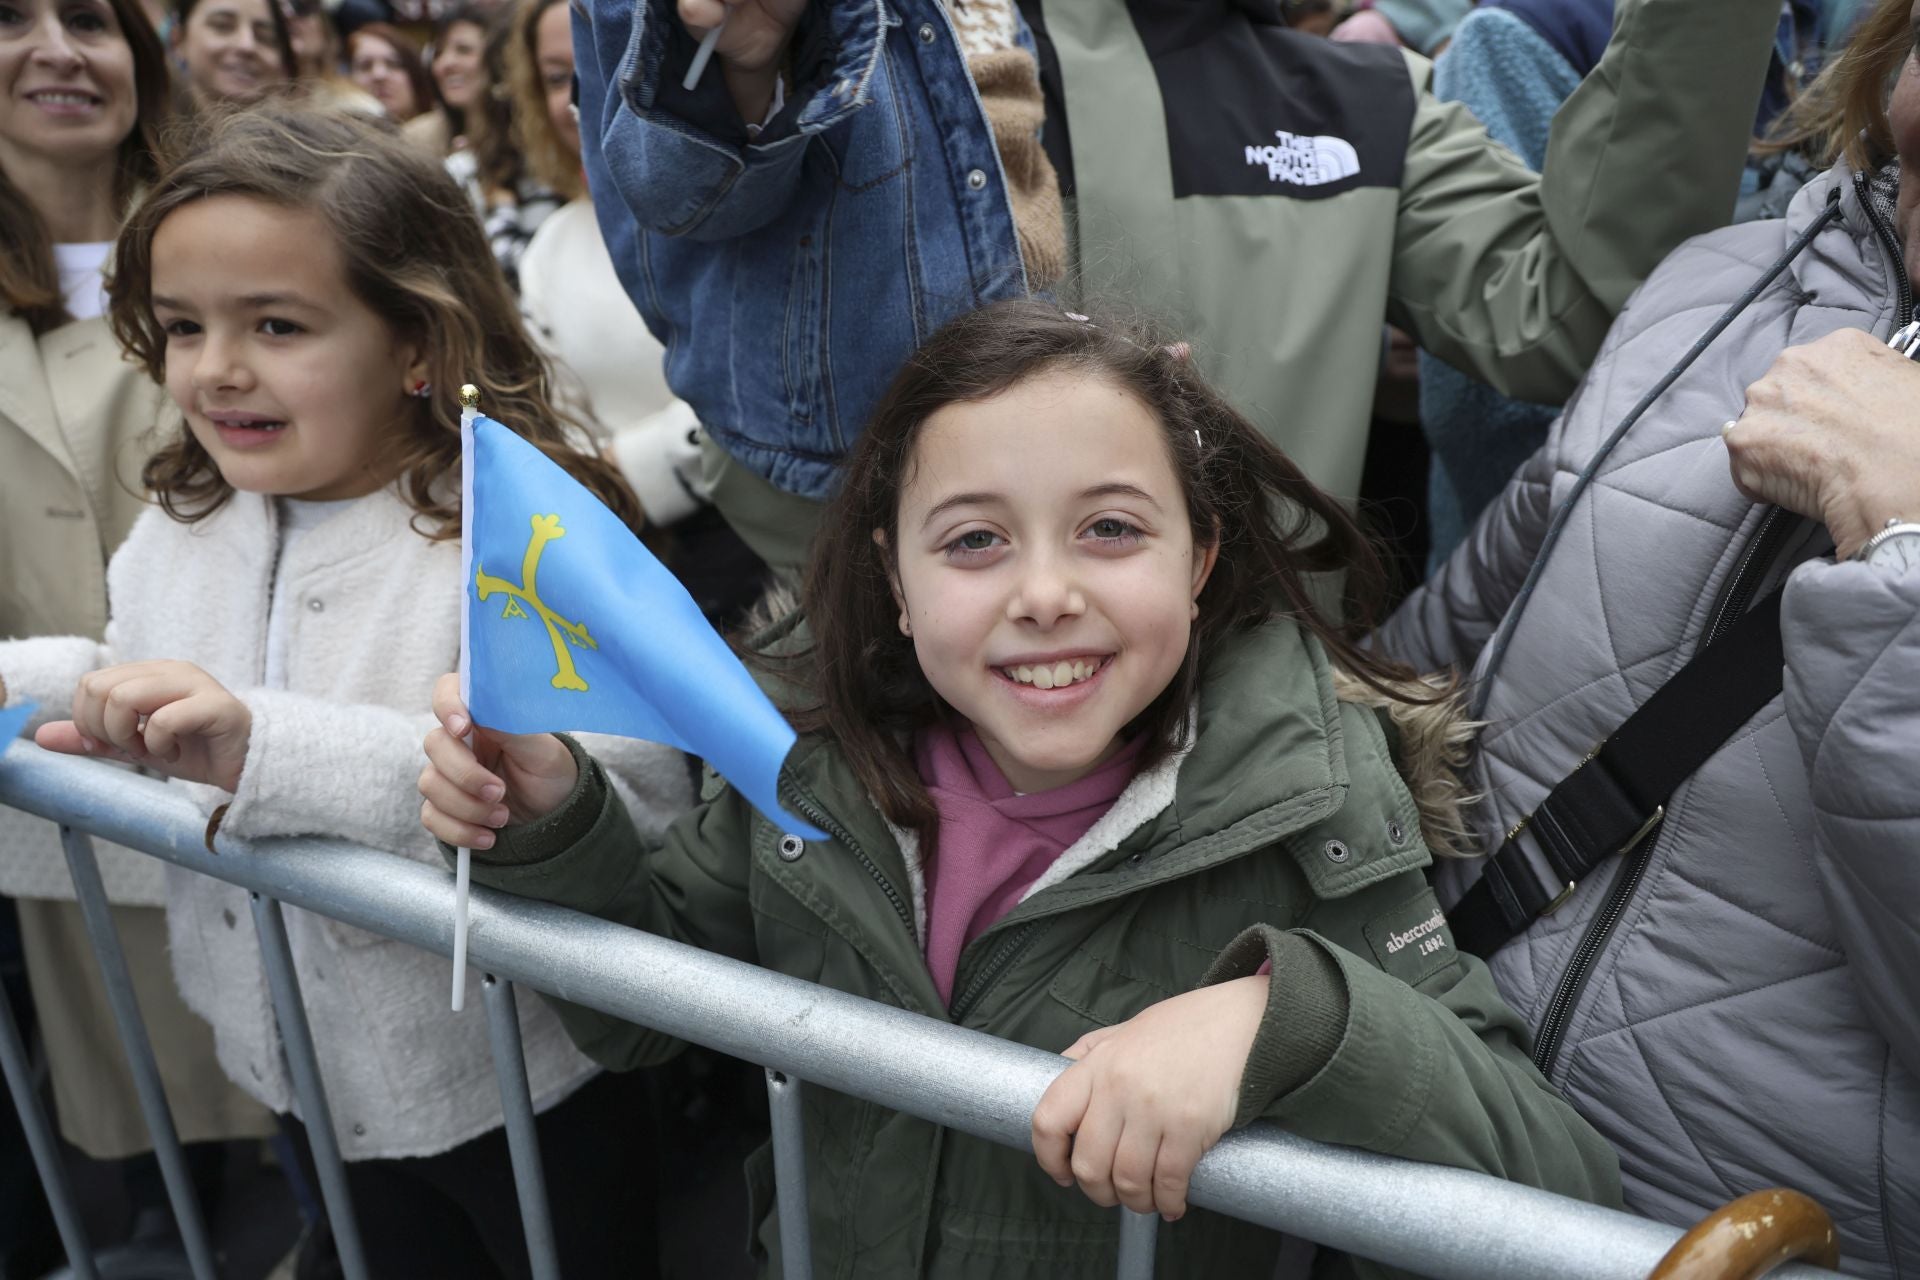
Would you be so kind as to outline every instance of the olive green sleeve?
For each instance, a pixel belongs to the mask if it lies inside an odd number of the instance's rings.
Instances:
[[[1270,966],[1267,1006],[1243,1071],[1234,1127],[1256,1120],[1275,1098],[1290,1092],[1323,1070],[1344,1038],[1349,1013],[1345,979],[1327,952],[1301,935],[1259,924],[1238,935],[1220,954],[1201,981],[1202,987],[1256,974],[1263,961]]]
[[[1357,1147],[1403,1158],[1476,1170],[1606,1206],[1622,1203],[1616,1152],[1538,1074],[1529,1057],[1526,1026],[1498,995],[1487,966],[1475,956],[1461,955],[1412,987],[1314,932],[1294,932],[1321,947],[1340,971],[1350,1010],[1340,1043],[1317,1075],[1269,1102],[1261,1116],[1308,1138]]]
[[[476,882],[521,896],[538,899],[740,959],[754,959],[753,927],[747,903],[747,828],[741,802],[730,788],[672,824],[658,849],[645,847],[600,765],[568,739],[580,769],[575,788],[564,803],[540,822],[504,829],[494,850],[475,852],[471,875]],[[583,1052],[607,1067],[623,1069],[665,1061],[681,1047],[675,1038],[569,1002],[549,998],[571,1038]]]
[[[1729,221],[1779,12],[1777,0],[1619,0],[1611,41],[1601,61],[1556,114],[1541,177],[1492,139],[1464,107],[1432,98],[1430,64],[1410,55],[1418,99],[1402,182],[1389,293],[1389,317],[1435,355],[1521,399],[1557,404],[1570,394],[1632,291],[1679,242]]]

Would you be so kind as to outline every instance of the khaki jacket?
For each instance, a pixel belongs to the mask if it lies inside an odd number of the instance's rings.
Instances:
[[[106,565],[146,504],[139,475],[163,425],[178,420],[167,395],[141,368],[123,358],[104,318],[72,322],[37,338],[20,317],[0,314],[0,639],[52,634],[102,638],[107,620]],[[22,942],[52,1076],[62,1136],[96,1158],[117,1160],[149,1149],[150,1141],[91,951],[72,900],[71,881],[53,823],[0,808],[0,892],[18,899]],[[215,1063],[208,1028],[182,1004],[165,962],[163,863],[100,840],[94,845],[122,943],[180,1136],[188,1142],[268,1135],[272,1118],[226,1081]]]
[[[0,314],[0,639],[45,635],[103,636],[107,619],[106,565],[145,506],[139,474],[158,437],[156,424],[178,420],[167,395],[142,369],[123,357],[104,318],[75,321],[36,338],[23,318]],[[52,824],[0,808],[0,895],[71,900],[70,881]],[[97,846],[109,895],[117,903],[156,906],[164,901],[162,872],[156,860],[103,845]]]

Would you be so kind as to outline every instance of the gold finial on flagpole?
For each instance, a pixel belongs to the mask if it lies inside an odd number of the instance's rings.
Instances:
[[[459,398],[462,406],[468,408],[477,408],[479,403],[479,390],[474,384],[463,384],[460,389]]]

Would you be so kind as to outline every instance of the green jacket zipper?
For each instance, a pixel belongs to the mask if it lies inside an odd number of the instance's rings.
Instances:
[[[990,956],[976,971],[967,985],[950,1004],[949,1013],[952,1020],[958,1025],[1004,972],[1031,944],[1045,921],[1036,919],[1008,932]]]
[[[800,813],[843,844],[858,860],[891,903],[910,937],[918,941],[912,910],[892,883],[846,828],[835,820],[787,775],[783,775],[780,784],[780,792],[791,800]]]

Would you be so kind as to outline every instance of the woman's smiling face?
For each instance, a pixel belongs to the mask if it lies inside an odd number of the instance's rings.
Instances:
[[[472,108],[485,88],[484,57],[486,32],[474,23],[456,22],[448,28],[434,54],[431,70],[443,99],[458,111]]]
[[[933,413],[919,433],[897,517],[896,594],[922,671],[939,696],[969,721],[1012,786],[1025,793],[1065,785],[1091,772],[1121,746],[1123,730],[1171,684],[1186,659],[1198,595],[1212,569],[1217,547],[1195,545],[1188,509],[1158,420],[1138,399],[1106,380],[1066,368],[1041,372],[986,400],[950,404]]]
[[[109,160],[134,127],[138,111],[133,53],[111,8],[102,0],[0,0],[0,154],[0,171],[19,173],[18,166],[36,161],[69,164]]]
[[[266,6],[274,0],[200,0],[185,23],[174,30],[175,51],[186,64],[188,82],[196,99],[203,103],[232,102],[250,104],[286,80],[273,18]]]

